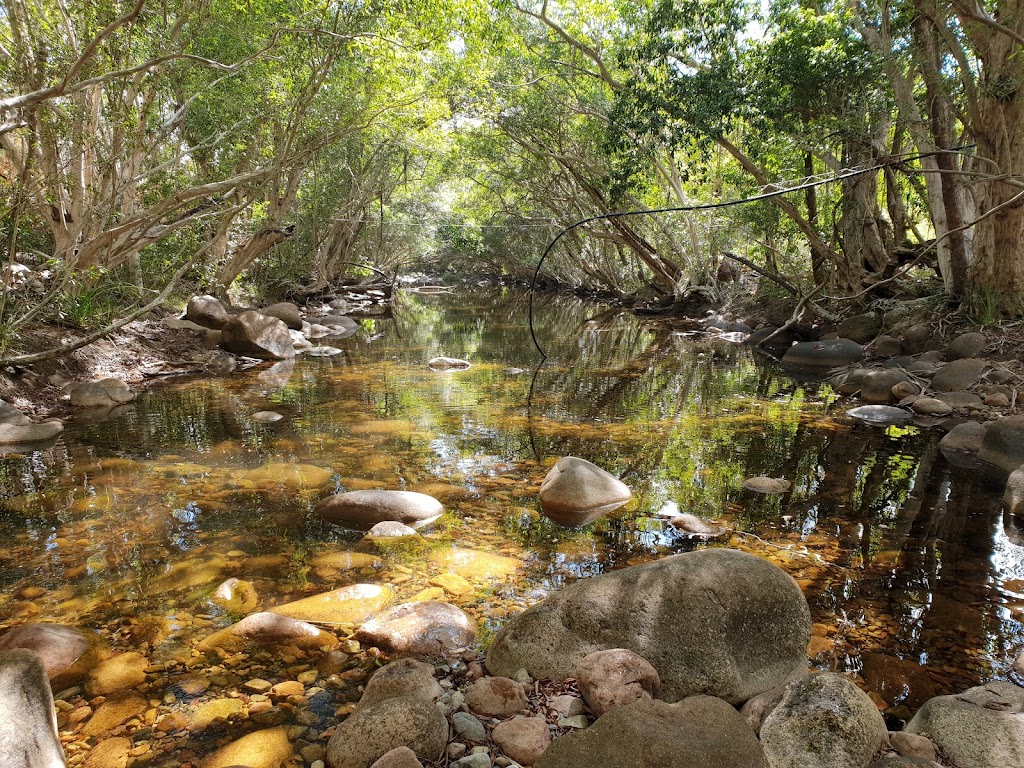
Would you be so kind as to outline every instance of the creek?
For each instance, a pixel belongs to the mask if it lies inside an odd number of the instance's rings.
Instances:
[[[215,587],[231,575],[253,582],[262,608],[357,582],[392,584],[401,602],[427,587],[431,577],[451,569],[472,579],[473,593],[450,598],[478,620],[483,641],[510,615],[573,580],[704,546],[733,546],[767,557],[796,577],[811,606],[815,627],[813,666],[855,674],[891,718],[904,719],[928,697],[1015,675],[1009,667],[1024,643],[1024,538],[1002,506],[999,475],[950,463],[937,449],[940,430],[916,425],[874,426],[853,421],[826,384],[796,379],[743,346],[561,295],[537,300],[537,331],[550,356],[541,368],[526,325],[526,296],[506,290],[429,295],[403,293],[388,319],[364,319],[355,336],[335,343],[341,354],[254,367],[222,378],[167,380],[116,413],[72,419],[54,449],[0,456],[0,629],[27,621],[59,622],[97,630],[118,650],[141,650],[158,669],[204,673],[213,683],[205,697],[239,683],[230,665],[198,659],[191,645],[234,620],[208,600]],[[417,546],[373,547],[359,541],[363,534],[326,525],[311,515],[314,504],[328,492],[365,488],[415,489],[438,497],[449,510]],[[540,516],[536,490],[552,464],[565,454],[587,458],[628,483],[636,496],[629,506],[582,529],[561,529]],[[719,541],[697,541],[667,523],[681,512],[721,521],[732,532]],[[742,489],[743,480],[755,476],[783,477],[793,483],[787,494],[768,496]],[[426,361],[442,355],[470,360],[466,371],[431,372]],[[259,674],[269,680],[295,660],[264,660]],[[269,409],[285,416],[277,423],[259,423],[251,415]],[[358,698],[358,673],[338,700]],[[201,735],[176,748],[203,753]],[[354,653],[349,664],[372,667],[374,658]]]

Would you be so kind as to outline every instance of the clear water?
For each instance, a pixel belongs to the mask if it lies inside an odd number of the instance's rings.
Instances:
[[[49,451],[0,456],[0,628],[28,621],[61,622],[98,630],[119,650],[142,650],[155,664],[187,664],[189,671],[219,677],[191,653],[191,643],[233,620],[207,599],[218,583],[233,575],[253,582],[262,608],[355,582],[391,583],[402,600],[425,588],[431,576],[451,568],[453,552],[481,552],[513,559],[475,574],[473,594],[450,598],[479,619],[485,636],[511,614],[570,581],[702,546],[736,546],[772,559],[800,581],[817,623],[814,665],[853,673],[893,717],[904,717],[929,696],[1012,675],[1009,665],[1024,643],[1024,537],[1001,506],[998,474],[953,466],[937,449],[939,431],[911,426],[882,428],[853,422],[828,388],[754,359],[749,349],[566,297],[539,299],[537,333],[551,356],[541,368],[526,326],[526,297],[520,293],[487,291],[454,295],[402,295],[392,318],[367,320],[336,356],[261,366],[223,378],[166,381],[115,414],[70,422],[59,444]],[[361,534],[325,525],[310,510],[330,489],[418,489],[441,498],[449,511],[419,548],[377,551],[359,542]],[[624,511],[579,530],[557,528],[538,514],[537,487],[552,464],[564,454],[585,457],[625,480],[637,497]],[[714,543],[694,541],[666,523],[681,511],[722,521],[733,533]],[[753,476],[783,477],[793,483],[789,493],[771,497],[742,490],[742,481]],[[343,551],[372,552],[375,563],[351,570],[323,564],[322,554]],[[439,354],[470,360],[470,370],[435,373],[426,362]],[[269,426],[252,421],[253,412],[274,409],[286,418]],[[83,737],[68,725],[64,737],[72,753]],[[356,653],[350,664],[371,663]]]

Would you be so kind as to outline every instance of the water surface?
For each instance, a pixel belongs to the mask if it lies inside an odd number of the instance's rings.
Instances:
[[[893,717],[905,717],[929,696],[1012,675],[1009,665],[1024,643],[1024,539],[1001,506],[999,476],[951,465],[936,448],[941,432],[916,426],[878,427],[853,422],[825,385],[795,380],[743,347],[563,296],[539,300],[537,332],[550,356],[541,368],[526,326],[526,298],[517,292],[403,295],[391,319],[365,319],[358,334],[337,344],[342,354],[257,367],[221,379],[165,381],[113,415],[75,420],[53,450],[0,457],[0,627],[37,620],[69,623],[103,632],[117,649],[142,649],[156,664],[189,658],[192,671],[204,667],[190,655],[191,643],[233,620],[207,598],[230,575],[252,581],[264,607],[356,582],[392,584],[402,600],[420,592],[437,573],[462,569],[475,586],[471,594],[449,598],[479,619],[485,639],[508,616],[573,580],[703,546],[734,546],[771,558],[800,581],[816,621],[815,666],[853,673]],[[378,550],[360,543],[361,534],[322,524],[310,512],[326,492],[364,488],[415,489],[436,495],[449,509],[420,547]],[[588,458],[626,481],[637,497],[624,511],[579,530],[555,527],[538,514],[537,487],[555,460],[569,454]],[[734,532],[718,542],[695,542],[666,523],[682,511],[723,522]],[[786,477],[793,488],[779,497],[743,491],[745,477]],[[359,568],[340,568],[322,556],[347,550],[374,555]],[[426,363],[440,355],[469,359],[470,370],[436,373]],[[468,552],[510,557],[458,567],[454,554]],[[251,414],[266,409],[285,415],[275,424],[256,423]]]

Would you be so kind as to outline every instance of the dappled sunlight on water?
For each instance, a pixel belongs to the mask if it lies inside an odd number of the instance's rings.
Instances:
[[[548,346],[550,361],[537,370],[521,294],[404,296],[392,320],[367,320],[336,356],[262,366],[221,379],[166,382],[108,421],[74,421],[51,451],[0,457],[0,531],[7,545],[0,555],[0,623],[62,622],[102,631],[118,649],[139,649],[153,661],[205,670],[191,649],[197,641],[237,619],[209,601],[210,593],[229,576],[253,582],[261,609],[357,583],[391,585],[401,602],[421,593],[439,573],[459,573],[473,585],[468,593],[447,596],[492,631],[509,615],[575,580],[709,544],[689,538],[667,522],[682,512],[717,520],[731,531],[717,543],[754,552],[778,563],[797,579],[811,603],[815,623],[814,664],[855,674],[895,716],[904,716],[928,696],[1009,674],[1009,664],[1024,642],[1024,532],[1001,511],[999,479],[951,466],[937,451],[938,432],[912,426],[886,429],[852,422],[827,389],[755,362],[749,350],[717,340],[688,337],[624,313],[607,312],[562,296],[540,300],[538,333]],[[448,511],[415,546],[362,543],[360,533],[325,525],[311,514],[315,502],[330,492],[373,488],[417,490],[441,499]],[[540,515],[536,489],[555,460],[570,454],[588,458],[621,478],[635,491],[631,505],[580,530],[558,528]],[[741,488],[751,476],[782,477],[793,483],[784,495],[761,495]],[[437,355],[468,358],[474,366],[466,371],[432,372],[425,363]],[[275,424],[258,423],[251,414],[268,409],[285,416]]]

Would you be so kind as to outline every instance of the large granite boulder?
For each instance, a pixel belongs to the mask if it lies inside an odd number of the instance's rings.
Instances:
[[[400,746],[407,746],[421,759],[433,763],[439,760],[448,741],[448,721],[435,704],[425,699],[411,696],[400,696],[385,699],[369,706],[359,708],[337,726],[327,745],[326,762],[330,768],[368,768],[386,753]]]
[[[828,368],[837,368],[857,363],[863,358],[864,348],[859,344],[849,339],[839,338],[836,339],[797,343],[788,348],[782,358],[783,364],[801,367]]]
[[[847,678],[834,673],[820,673],[787,685],[780,702],[765,719],[760,730],[761,743],[771,768],[864,768],[888,738],[888,731],[881,715],[871,699]]]
[[[187,304],[185,315],[186,319],[200,326],[214,330],[220,330],[228,321],[230,316],[221,302],[215,297],[211,295],[193,296]]]
[[[949,760],[959,768],[1016,768],[1024,765],[1024,688],[1005,681],[995,681],[972,688],[958,695],[938,696],[926,702],[906,727],[906,731],[928,736]]]
[[[703,692],[737,704],[807,672],[806,649],[812,632],[808,606],[796,582],[783,570],[764,559],[740,551],[717,548],[690,552],[584,580],[565,588],[510,620],[498,633],[487,654],[487,665],[492,674],[510,676],[523,667],[535,678],[562,679],[573,675],[579,662],[591,652],[623,647],[644,657],[657,671],[661,680],[659,697],[670,702]]]
[[[18,409],[0,399],[0,445],[13,444],[25,444],[45,441],[55,437],[63,431],[63,424],[57,419],[36,423]]]
[[[396,521],[416,528],[426,525],[435,520],[443,513],[443,505],[437,500],[426,494],[410,491],[384,490],[360,490],[331,495],[321,500],[315,507],[315,513],[327,521],[362,530],[368,530],[378,523],[388,521]]]
[[[582,458],[569,456],[560,459],[543,480],[540,490],[540,500],[543,513],[556,523],[566,526],[579,526],[584,525],[620,507],[632,498],[631,490],[622,482],[601,468]]]
[[[45,623],[28,623],[13,628],[0,637],[0,651],[23,649],[33,652],[41,663],[54,691],[60,691],[82,682],[92,669],[111,655],[109,647],[97,634],[69,626]]]
[[[4,712],[0,722],[0,754],[3,758],[3,765],[20,768],[64,768],[65,760],[58,734],[52,693],[43,667],[36,655],[27,649],[15,649],[0,652],[0,708]]]
[[[259,359],[277,360],[295,357],[295,350],[287,325],[279,319],[266,316],[252,310],[248,310],[228,320],[221,330],[220,347],[226,351],[236,354]]]
[[[356,639],[365,644],[372,645],[394,654],[434,657],[446,657],[473,644],[476,636],[475,622],[461,609],[449,603],[430,600],[401,604],[383,612],[362,625],[356,632]]]
[[[555,740],[536,764],[534,768],[695,768],[768,768],[760,744],[740,714],[723,700],[709,696],[693,696],[673,705],[659,700],[638,701],[612,710],[597,720],[590,728],[565,735]]]
[[[1013,471],[1024,463],[1024,416],[1008,416],[987,424],[978,455],[979,459],[1000,468],[1009,473]]]

